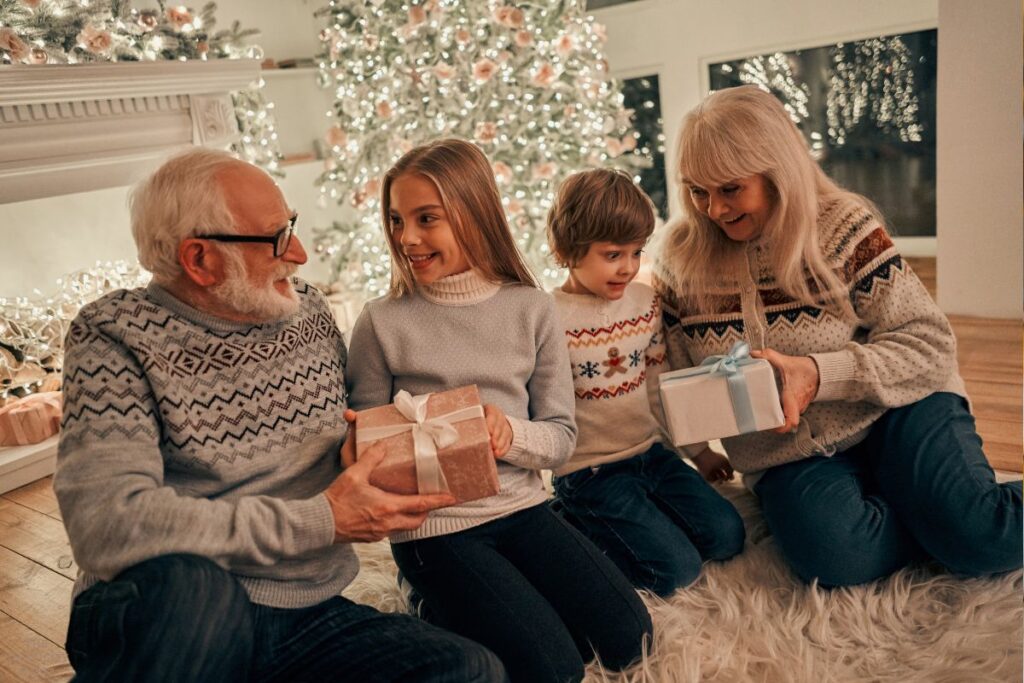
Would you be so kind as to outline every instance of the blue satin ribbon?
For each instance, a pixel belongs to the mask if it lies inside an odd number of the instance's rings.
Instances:
[[[750,348],[748,343],[744,341],[738,341],[731,348],[728,354],[709,356],[702,361],[701,367],[709,367],[708,374],[723,376],[727,379],[729,395],[740,433],[746,433],[756,431],[756,425],[753,408],[745,376],[739,368],[753,363],[757,360],[750,357]]]

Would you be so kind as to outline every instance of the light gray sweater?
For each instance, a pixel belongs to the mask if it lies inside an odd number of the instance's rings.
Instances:
[[[511,450],[498,463],[500,492],[494,496],[434,511],[419,529],[391,536],[394,543],[457,532],[541,503],[548,498],[538,470],[558,468],[570,457],[575,444],[574,399],[568,355],[551,296],[537,289],[519,284],[489,284],[473,270],[446,278],[399,298],[385,297],[368,302],[356,323],[351,337],[351,364],[347,373],[350,407],[360,410],[392,402],[394,394],[403,389],[415,395],[477,384],[483,402],[497,405],[507,415],[514,434]]]
[[[116,291],[84,307],[73,322],[66,341],[63,419],[54,487],[75,558],[81,570],[74,594],[143,560],[170,553],[189,553],[206,557],[231,571],[256,603],[289,609],[313,605],[339,593],[355,576],[359,564],[349,544],[333,544],[333,518],[323,490],[340,474],[339,447],[345,434],[343,376],[346,349],[324,297],[306,283],[296,283],[302,306],[296,314],[282,321],[258,325],[232,323],[199,312],[153,283],[146,289]]]

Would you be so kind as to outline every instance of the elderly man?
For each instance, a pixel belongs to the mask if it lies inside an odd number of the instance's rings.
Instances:
[[[153,283],[143,289],[114,292],[83,308],[67,336],[64,376],[65,410],[54,486],[80,574],[76,584],[67,644],[69,658],[81,680],[142,681],[345,680],[362,681],[489,681],[506,679],[499,660],[485,648],[408,616],[383,614],[338,596],[359,569],[351,542],[379,540],[394,531],[417,528],[429,510],[453,502],[448,495],[399,496],[370,486],[367,474],[384,455],[378,448],[342,473],[339,450],[346,433],[345,345],[322,295],[292,275],[307,256],[294,231],[295,217],[269,175],[222,152],[196,149],[171,159],[132,192],[132,229],[142,264],[153,273]]]

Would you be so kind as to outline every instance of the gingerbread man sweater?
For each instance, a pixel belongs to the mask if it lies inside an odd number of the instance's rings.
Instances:
[[[569,462],[554,471],[556,475],[564,475],[583,468],[623,460],[643,452],[659,440],[668,444],[656,415],[661,411],[656,377],[667,369],[659,299],[648,285],[632,282],[620,300],[612,301],[588,294],[571,294],[558,289],[553,292],[568,347],[575,393],[578,434],[576,449]]]

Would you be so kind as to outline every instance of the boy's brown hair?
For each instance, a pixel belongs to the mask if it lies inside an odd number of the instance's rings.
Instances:
[[[594,169],[573,174],[562,183],[548,215],[547,228],[549,244],[559,264],[566,267],[574,267],[585,257],[592,243],[605,241],[618,244],[646,241],[654,231],[656,210],[652,201],[626,172],[610,169]]]

